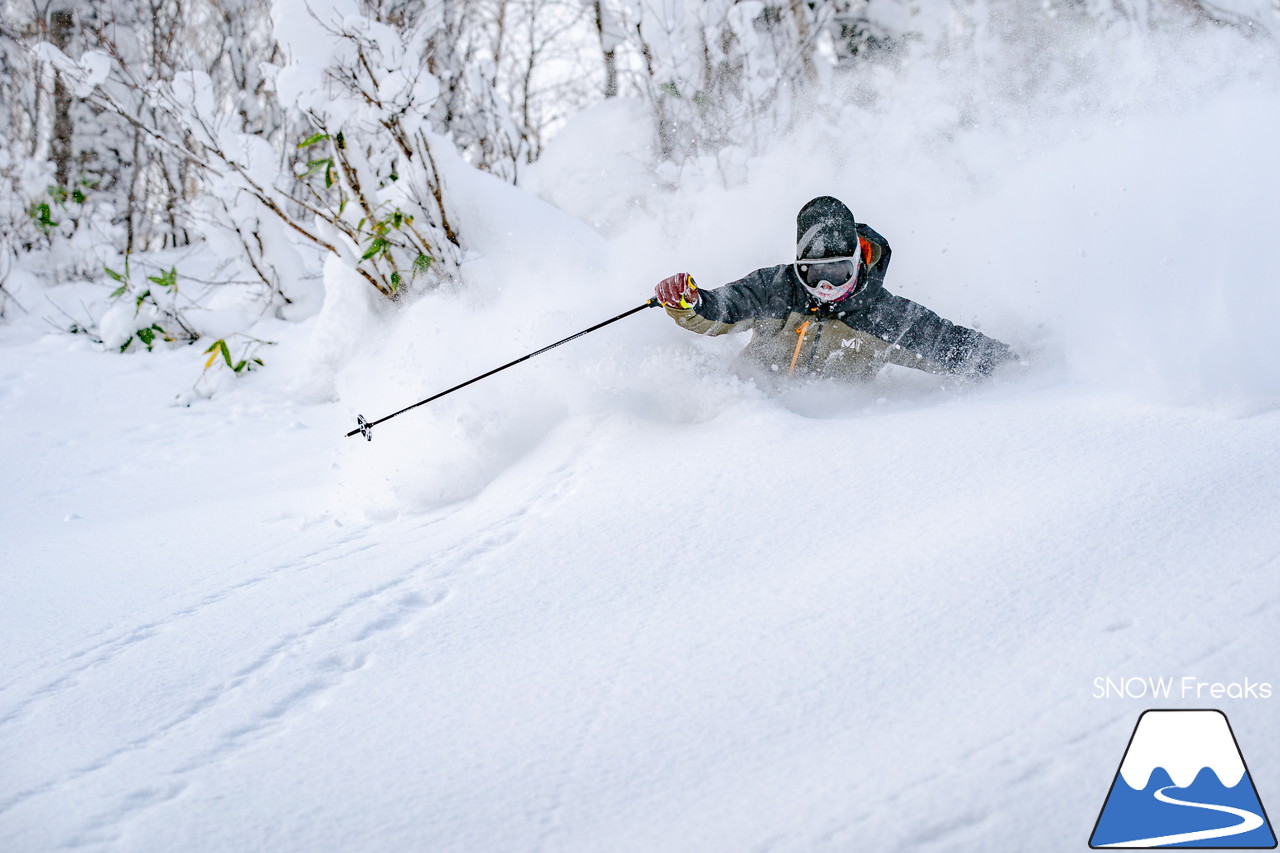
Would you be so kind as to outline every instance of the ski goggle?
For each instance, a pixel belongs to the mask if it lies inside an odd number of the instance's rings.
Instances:
[[[794,268],[802,283],[811,288],[818,288],[825,281],[833,288],[839,288],[849,283],[856,276],[860,257],[844,257],[815,260],[798,260],[794,262]]]

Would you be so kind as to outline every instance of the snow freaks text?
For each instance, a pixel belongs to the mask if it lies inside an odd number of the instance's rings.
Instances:
[[[1116,678],[1100,676],[1094,679],[1092,695],[1093,699],[1194,699],[1198,700],[1219,699],[1271,699],[1273,692],[1272,683],[1255,681],[1247,677],[1239,681],[1223,682],[1202,680],[1193,676],[1167,677],[1136,676]]]

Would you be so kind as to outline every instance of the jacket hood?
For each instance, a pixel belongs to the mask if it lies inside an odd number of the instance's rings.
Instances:
[[[797,217],[797,232],[796,259],[816,259],[842,257],[851,257],[858,254],[858,225],[852,213],[843,203],[834,197],[825,196],[812,199],[800,211]]]

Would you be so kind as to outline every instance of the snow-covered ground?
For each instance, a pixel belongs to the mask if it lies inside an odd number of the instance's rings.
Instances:
[[[471,244],[467,288],[389,311],[331,278],[324,308],[307,322],[272,326],[266,368],[180,406],[204,359],[188,348],[118,356],[25,318],[0,328],[0,439],[6,449],[0,511],[0,849],[43,850],[1011,850],[1083,850],[1139,712],[1149,707],[1220,707],[1228,714],[1264,806],[1280,797],[1280,751],[1273,698],[1095,698],[1095,678],[1140,676],[1280,684],[1274,651],[1280,639],[1280,363],[1274,343],[1280,264],[1271,240],[1280,211],[1275,88],[1253,81],[1142,111],[1049,120],[1034,139],[989,127],[940,143],[909,99],[881,114],[855,157],[833,140],[795,139],[732,174],[665,194],[646,185],[617,138],[614,161],[583,144],[627,117],[624,103],[571,125],[531,182],[567,212],[455,166],[450,179]],[[970,387],[895,368],[869,386],[810,385],[770,394],[732,377],[738,340],[699,340],[650,310],[376,429],[373,443],[343,437],[359,411],[371,419],[645,301],[657,277],[686,268],[708,286],[788,257],[796,209],[823,192],[840,196],[894,244],[889,288],[1018,346],[1029,364]],[[588,153],[602,180],[572,182]],[[33,309],[46,295],[29,282],[18,296]]]

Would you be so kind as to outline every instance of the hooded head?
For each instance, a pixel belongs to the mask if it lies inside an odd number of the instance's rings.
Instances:
[[[862,255],[856,220],[847,207],[836,198],[826,196],[813,199],[800,210],[797,220],[796,272],[806,290],[816,299],[826,302],[839,301],[857,290],[862,261]]]

